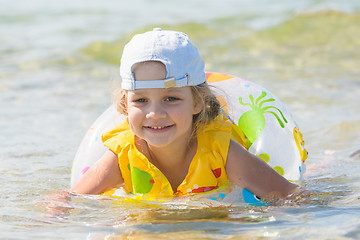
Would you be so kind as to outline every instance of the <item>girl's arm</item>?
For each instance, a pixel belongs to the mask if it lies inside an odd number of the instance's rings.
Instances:
[[[284,198],[293,193],[294,193],[298,186],[288,181],[258,157],[250,153],[239,144],[231,139],[230,143],[228,155],[226,163],[226,171],[230,181],[250,191],[260,198],[273,197],[279,197]]]
[[[102,156],[102,158],[93,165],[81,178],[71,189],[70,191],[80,194],[100,194],[107,190],[111,189],[115,187],[119,187],[123,184],[123,180],[119,166],[118,161],[118,157],[115,153],[109,150]]]

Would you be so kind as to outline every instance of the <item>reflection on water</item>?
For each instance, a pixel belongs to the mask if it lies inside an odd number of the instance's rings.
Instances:
[[[180,15],[175,22],[176,10],[151,22],[144,21],[151,11],[131,23],[112,7],[75,1],[68,5],[59,3],[57,7],[42,5],[40,0],[24,8],[10,7],[8,12],[0,11],[0,41],[0,57],[2,64],[0,74],[0,105],[2,112],[0,119],[0,178],[2,185],[0,192],[0,238],[29,239],[237,239],[270,238],[299,239],[360,238],[360,188],[359,184],[360,158],[360,110],[358,98],[360,91],[359,49],[360,45],[359,5],[358,1],[303,1],[299,3],[277,0],[264,0],[259,5],[248,1],[235,1],[232,10],[215,13],[220,3],[210,2],[206,5],[207,14]],[[150,29],[155,25],[163,28],[183,31],[189,34],[206,60],[206,70],[228,73],[254,81],[268,89],[284,102],[297,121],[304,136],[309,156],[303,187],[312,191],[311,195],[301,203],[286,203],[282,206],[268,207],[239,206],[208,208],[172,204],[164,205],[137,202],[119,204],[112,200],[89,196],[74,196],[67,206],[68,214],[49,215],[46,210],[47,197],[55,191],[68,188],[72,160],[83,135],[92,122],[111,102],[111,90],[119,86],[118,65],[123,45],[134,33]],[[149,6],[145,1],[139,1],[124,13],[147,12],[139,6]],[[196,12],[192,2],[184,1],[187,12]]]

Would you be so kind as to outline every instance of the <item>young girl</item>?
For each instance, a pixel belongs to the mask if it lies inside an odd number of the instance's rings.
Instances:
[[[297,185],[289,182],[259,158],[244,149],[232,123],[222,112],[219,103],[206,82],[203,60],[200,56],[197,49],[183,32],[155,30],[137,35],[125,46],[121,61],[120,72],[122,79],[122,88],[117,97],[118,111],[128,116],[125,121],[103,136],[103,142],[109,149],[99,161],[87,171],[71,191],[80,194],[100,194],[110,189],[122,187],[129,193],[161,197],[166,196],[176,196],[190,193],[205,192],[229,183],[236,184],[247,189],[261,198],[272,196],[285,198],[297,189]]]

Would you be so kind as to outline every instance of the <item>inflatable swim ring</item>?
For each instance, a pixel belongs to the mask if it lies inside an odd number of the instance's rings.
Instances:
[[[281,175],[290,181],[296,181],[301,179],[305,169],[304,163],[307,158],[307,152],[304,147],[304,142],[302,136],[296,123],[287,109],[278,99],[267,90],[260,86],[250,81],[233,76],[219,73],[206,73],[206,77],[209,84],[214,87],[214,90],[222,106],[222,108],[231,120],[238,125],[239,129],[245,137],[246,141],[246,148],[252,153],[256,155],[268,164]],[[104,154],[107,149],[103,144],[101,140],[101,135],[105,132],[109,131],[124,120],[125,116],[117,112],[114,106],[110,106],[92,125],[84,137],[76,154],[73,164],[71,178],[71,186],[73,186],[88,169]],[[236,201],[242,201],[249,204],[261,204],[254,194],[245,189],[241,189],[241,194],[235,198],[229,189],[216,189],[205,194],[201,194],[190,199],[208,204],[209,200],[216,200],[221,202]],[[110,196],[125,198],[130,196],[120,189],[104,193]]]

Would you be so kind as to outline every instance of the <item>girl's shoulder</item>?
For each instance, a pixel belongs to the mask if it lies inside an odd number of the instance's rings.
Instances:
[[[227,132],[231,132],[232,124],[233,124],[225,114],[220,114],[210,122],[206,124],[202,131],[200,129],[200,134],[202,133],[217,132],[222,131]]]
[[[122,123],[118,125],[111,130],[103,134],[102,135],[102,140],[105,146],[112,150],[114,152],[118,154],[121,150],[122,149],[134,143],[134,135],[132,131],[130,129],[127,119],[125,119]]]
[[[204,154],[211,153],[215,153],[220,154],[221,158],[222,158],[224,163],[225,163],[227,157],[230,140],[232,136],[232,122],[224,116],[220,115],[213,120],[209,123],[202,129],[200,131],[197,137],[198,143],[198,147]]]
[[[209,138],[213,140],[212,137],[217,137],[221,136],[226,137],[227,140],[233,139],[234,140],[241,145],[245,147],[246,147],[246,139],[243,133],[239,127],[235,124],[229,118],[226,114],[222,113],[204,127],[203,131],[202,132],[201,130],[199,135],[203,135],[207,138]]]

